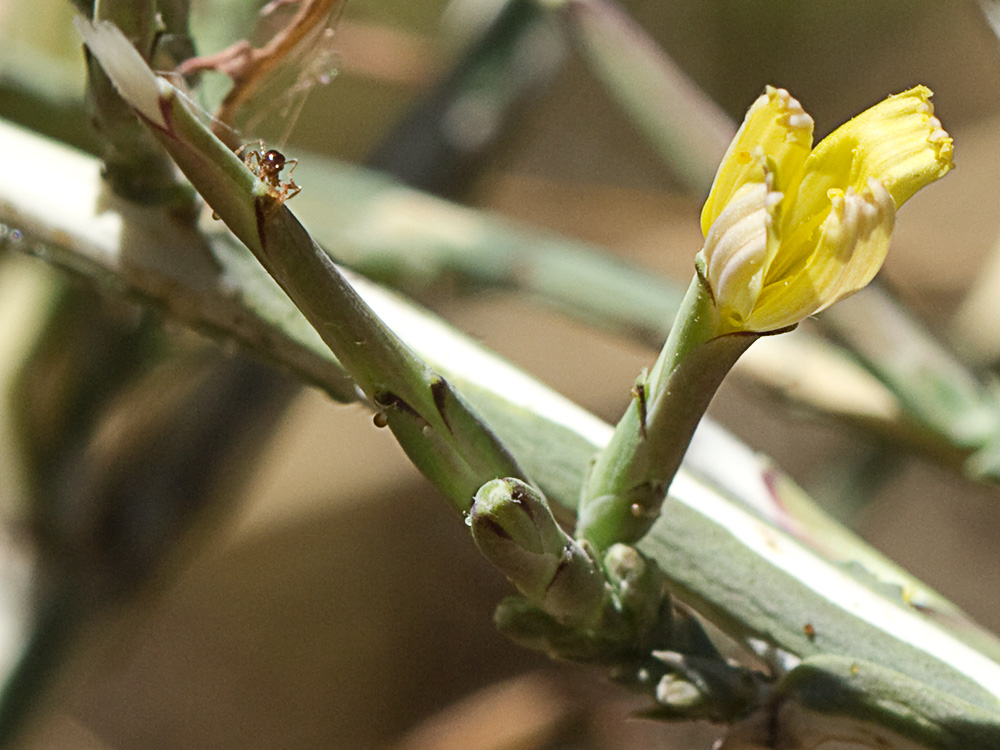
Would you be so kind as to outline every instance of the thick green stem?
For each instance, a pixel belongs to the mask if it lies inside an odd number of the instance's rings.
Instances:
[[[527,478],[504,445],[452,388],[388,328],[363,300],[346,277],[283,204],[283,195],[260,179],[195,117],[170,84],[156,77],[114,25],[77,23],[91,51],[108,72],[117,89],[139,114],[201,195],[287,294],[381,414],[380,421],[389,426],[410,458],[448,497],[459,511],[468,511],[478,487],[497,477]]]
[[[499,441],[458,394],[379,319],[327,255],[288,211],[276,205],[269,195],[256,197],[259,242],[248,243],[260,262],[277,281],[368,396],[385,414],[387,423],[412,461],[455,502],[460,511],[468,511],[476,491],[487,481],[504,476],[524,476],[523,472]]]
[[[719,334],[720,321],[710,294],[697,275],[691,283],[668,339],[652,371],[637,380],[632,401],[616,427],[611,443],[598,456],[585,484],[580,506],[577,535],[604,549],[617,542],[632,543],[642,537],[656,519],[670,483],[679,467],[695,429],[722,380],[739,357],[758,336],[754,334]]]

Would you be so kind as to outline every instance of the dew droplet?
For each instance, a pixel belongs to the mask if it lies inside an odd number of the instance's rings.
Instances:
[[[18,243],[22,238],[22,234],[20,230],[2,223],[0,223],[0,241],[14,243]]]

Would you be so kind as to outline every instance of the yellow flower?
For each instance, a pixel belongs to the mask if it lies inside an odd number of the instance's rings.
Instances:
[[[720,315],[724,332],[742,331],[767,332],[791,326],[867,285],[881,267],[888,249],[897,209],[919,189],[944,175],[952,166],[952,141],[933,114],[930,89],[920,86],[890,97],[847,122],[812,148],[813,120],[785,90],[770,87],[752,106],[725,156],[700,219],[706,240],[697,263]]]

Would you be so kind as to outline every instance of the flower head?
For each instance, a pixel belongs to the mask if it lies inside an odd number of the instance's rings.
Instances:
[[[701,276],[707,282],[725,331],[768,332],[791,326],[869,284],[885,260],[897,209],[919,189],[944,175],[952,166],[952,141],[933,114],[929,88],[919,86],[888,98],[843,125],[812,148],[813,120],[787,91],[770,87],[750,108],[719,169],[701,217],[705,243],[698,260]]]

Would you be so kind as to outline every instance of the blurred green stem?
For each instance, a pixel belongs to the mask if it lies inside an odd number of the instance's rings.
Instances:
[[[736,129],[728,117],[667,55],[647,33],[614,0],[536,0],[557,10],[595,76],[604,83],[606,92],[616,101],[661,155],[665,163],[691,194],[699,196],[706,194],[712,183],[716,169]]]
[[[105,174],[108,184],[112,190],[134,201],[145,204],[170,204],[177,213],[190,215],[194,196],[189,188],[178,181],[171,163],[117,92],[101,67],[88,55],[87,64],[89,82],[87,92],[92,120],[101,137]],[[94,20],[113,22],[118,26],[148,62],[152,56],[157,20],[153,0],[100,0],[94,7]]]

